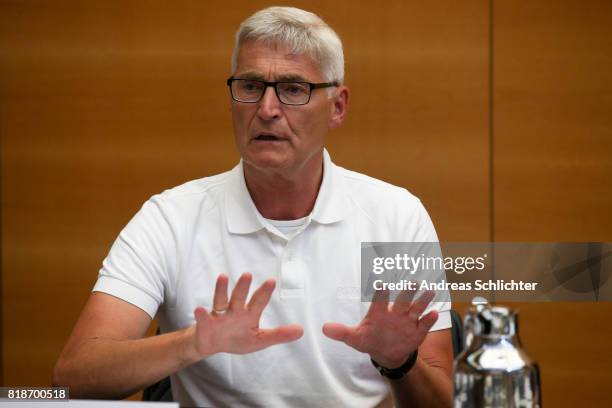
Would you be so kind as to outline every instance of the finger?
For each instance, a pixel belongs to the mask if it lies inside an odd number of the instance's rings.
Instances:
[[[370,307],[367,313],[367,316],[371,316],[371,315],[388,311],[388,305],[390,293],[388,290],[378,290],[374,293]]]
[[[228,292],[227,294],[229,277],[224,274],[220,274],[217,279],[215,289],[213,301],[213,310],[217,310],[220,311],[228,309]]]
[[[241,275],[232,292],[229,304],[231,309],[235,311],[244,309],[244,307],[249,290],[252,279],[252,275],[247,272]]]
[[[329,322],[331,323],[325,323],[322,328],[324,335],[334,340],[345,342],[350,337],[354,330],[350,327],[339,323]]]
[[[288,343],[296,340],[302,337],[303,333],[303,328],[299,325],[287,325],[271,329],[260,329],[257,336],[257,348],[260,349],[266,348],[276,344]]]
[[[424,337],[429,331],[433,326],[437,320],[439,316],[438,312],[434,310],[430,312],[425,315],[418,321],[417,325],[417,329],[422,336]]]
[[[208,312],[202,307],[198,306],[194,311],[194,315],[196,322],[197,325],[205,325],[209,322],[210,316]]]
[[[435,291],[425,291],[420,297],[413,302],[410,308],[409,313],[410,318],[416,321],[421,316],[428,306],[435,295]]]
[[[257,317],[258,320],[264,309],[270,301],[272,294],[275,288],[275,279],[268,279],[254,292],[249,302],[248,306],[248,310],[254,313]]]
[[[402,290],[395,300],[390,309],[394,312],[400,313],[405,313],[409,311],[411,307],[416,292],[415,290],[411,290],[405,289],[407,290]]]

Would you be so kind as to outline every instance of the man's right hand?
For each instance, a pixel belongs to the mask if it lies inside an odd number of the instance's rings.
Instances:
[[[196,361],[216,353],[223,352],[238,354],[244,354],[254,352],[278,344],[294,341],[300,338],[303,334],[303,328],[298,325],[286,325],[271,329],[263,329],[258,326],[262,312],[269,302],[275,287],[275,279],[267,279],[253,294],[248,304],[247,298],[253,275],[244,272],[239,279],[228,302],[228,276],[222,274],[217,278],[213,302],[213,309],[209,312],[201,307],[197,307],[194,312],[196,324],[188,329],[193,335],[193,341],[190,353],[191,359]]]
[[[196,324],[185,329],[155,336],[144,337],[152,318],[142,309],[116,297],[100,292],[92,293],[54,369],[53,384],[70,387],[71,397],[96,399],[107,398],[125,398],[133,393],[214,353],[223,352],[239,354],[253,352],[277,344],[296,340],[302,336],[303,331],[300,326],[291,325],[270,329],[259,329],[259,322],[262,312],[270,300],[275,284],[272,278],[257,289],[248,303],[246,302],[252,278],[251,274],[243,274],[238,281],[229,301],[227,296],[228,276],[222,275],[217,279],[213,307],[218,311],[209,313],[201,307],[195,309]]]

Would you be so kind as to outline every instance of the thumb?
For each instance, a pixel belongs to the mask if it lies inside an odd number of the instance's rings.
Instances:
[[[345,325],[338,323],[325,323],[322,328],[322,331],[324,335],[334,340],[346,342],[353,330],[349,327]]]
[[[271,329],[260,329],[257,335],[258,349],[266,348],[278,344],[292,342],[302,337],[303,333],[303,328],[298,325],[287,325]]]

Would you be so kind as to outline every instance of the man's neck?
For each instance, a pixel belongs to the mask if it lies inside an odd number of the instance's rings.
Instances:
[[[290,220],[302,218],[310,214],[315,204],[323,174],[322,158],[314,161],[298,171],[290,173],[282,170],[277,171],[261,170],[244,163],[244,174],[247,187],[255,206],[263,217],[275,220]]]

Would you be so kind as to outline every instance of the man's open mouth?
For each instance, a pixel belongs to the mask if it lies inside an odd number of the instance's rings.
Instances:
[[[272,134],[260,134],[255,137],[255,140],[262,141],[282,141],[287,139],[282,138]]]

